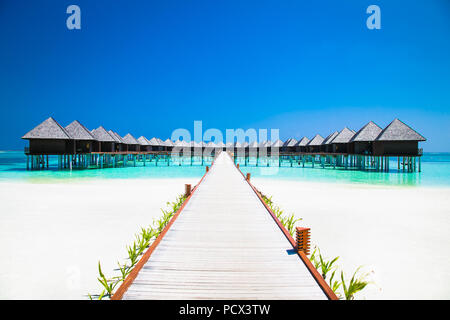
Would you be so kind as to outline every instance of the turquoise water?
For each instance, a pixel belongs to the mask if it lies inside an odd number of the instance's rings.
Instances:
[[[281,179],[322,182],[351,183],[359,183],[387,185],[420,186],[450,186],[450,153],[425,153],[422,159],[422,172],[411,173],[397,172],[397,160],[390,162],[390,172],[372,172],[327,168],[322,168],[317,164],[315,168],[311,168],[311,164],[306,164],[305,169],[297,165],[291,168],[289,163],[285,163],[282,167],[274,166],[269,167],[262,165],[257,167],[253,165],[247,167],[241,164],[241,171],[251,173],[252,177],[260,177],[270,179]],[[168,178],[201,177],[205,171],[205,166],[211,163],[205,162],[203,166],[199,163],[191,166],[188,160],[184,165],[171,164],[171,166],[161,163],[156,167],[154,163],[146,163],[145,168],[139,161],[136,167],[72,170],[57,170],[56,157],[51,161],[49,170],[33,171],[26,171],[26,158],[23,152],[5,151],[0,151],[0,181],[11,180],[19,180],[33,182],[45,182],[66,181],[70,179],[110,179],[143,178],[147,179],[156,178]]]

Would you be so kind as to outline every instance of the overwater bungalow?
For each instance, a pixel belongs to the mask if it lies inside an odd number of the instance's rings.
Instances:
[[[288,152],[290,153],[295,152],[295,146],[298,142],[296,139],[292,138],[288,139],[283,143],[283,144],[281,148],[281,152]]]
[[[140,145],[138,141],[129,133],[122,138],[122,139],[126,145],[127,149],[127,151],[134,152],[135,152],[139,151],[140,147]]]
[[[164,150],[169,152],[172,151],[172,150],[174,146],[174,142],[170,139],[169,138],[164,141]]]
[[[94,136],[91,133],[87,128],[82,125],[79,121],[76,120],[71,123],[65,127],[66,132],[68,133],[73,140],[69,141],[70,147],[68,147],[72,150],[71,154],[82,154],[89,153],[92,151],[95,140]]]
[[[319,153],[320,151],[320,147],[324,139],[321,135],[317,134],[306,144],[306,151],[310,153]]]
[[[255,141],[254,141],[250,143],[249,142],[248,149],[249,154],[254,155],[256,155],[258,151],[258,143]]]
[[[54,119],[50,117],[23,136],[22,139],[29,140],[29,146],[25,153],[32,154],[56,154],[56,155],[72,153],[73,149],[71,142],[72,138],[68,132]]]
[[[309,143],[309,139],[307,137],[303,137],[302,139],[298,141],[295,145],[295,152],[307,152],[307,144]]]
[[[269,154],[275,153],[279,154],[283,145],[283,141],[282,141],[279,139],[278,139],[270,145],[270,149]]]
[[[370,121],[357,132],[355,134],[350,141],[350,153],[354,154],[358,154],[373,155],[373,143],[377,137],[378,137],[382,130],[383,129],[372,121]]]
[[[115,132],[111,130],[109,130],[108,133],[112,136],[115,141],[115,152],[121,152],[126,150],[126,145],[122,139],[122,137]]]
[[[222,141],[219,141],[217,144],[217,149],[220,150],[225,150],[226,146]]]
[[[418,142],[427,140],[425,138],[413,129],[398,119],[394,119],[387,127],[383,129],[373,143],[373,154],[377,156],[401,155],[402,156],[417,156],[421,153],[418,147]]]
[[[321,148],[320,147],[321,152],[330,153],[332,152],[332,147],[331,142],[339,133],[337,130],[326,137],[322,143]]]
[[[96,129],[92,129],[91,133],[94,137],[96,141],[94,144],[93,152],[114,152],[115,150],[115,144],[116,140],[101,126]]]
[[[144,152],[151,151],[151,146],[149,140],[143,136],[142,136],[137,139],[137,140],[140,145],[139,147],[139,151]]]
[[[195,156],[199,156],[202,155],[203,151],[203,148],[202,143],[197,142],[195,141],[191,141],[190,146],[191,144],[191,151]]]
[[[149,140],[149,151],[163,151],[165,146],[165,145],[164,141],[162,144],[156,137],[154,137]]]
[[[330,143],[332,146],[332,152],[335,153],[349,153],[350,149],[350,141],[354,135],[356,133],[353,131],[346,127],[340,131],[338,135],[337,135],[332,139]]]

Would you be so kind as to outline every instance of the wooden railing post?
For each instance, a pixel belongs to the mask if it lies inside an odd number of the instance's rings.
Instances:
[[[238,162],[237,167],[239,170],[239,164]]]
[[[186,197],[190,196],[191,192],[191,184],[185,184],[185,195]]]
[[[310,251],[310,228],[297,227],[296,230],[297,249],[298,253],[302,251],[307,255],[309,255]]]
[[[206,166],[206,172],[210,171],[209,170],[209,166]]]
[[[250,173],[247,173],[246,176],[246,180],[249,181],[250,181],[250,175],[251,177]]]

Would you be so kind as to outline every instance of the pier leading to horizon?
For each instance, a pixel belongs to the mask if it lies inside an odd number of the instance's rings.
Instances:
[[[196,188],[189,199],[155,247],[149,248],[135,268],[114,295],[113,299],[294,299],[334,299],[335,295],[324,281],[320,281],[320,275],[311,268],[311,264],[306,256],[298,254],[292,244],[258,196],[255,190],[235,165],[232,159],[227,153],[223,152],[218,155],[213,164]]]

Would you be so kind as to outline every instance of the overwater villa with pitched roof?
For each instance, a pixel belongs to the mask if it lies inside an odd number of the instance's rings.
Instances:
[[[321,146],[324,140],[324,139],[320,134],[316,134],[306,145],[307,149],[307,152],[312,153],[319,153],[321,150]]]
[[[349,152],[353,154],[373,154],[373,143],[377,137],[378,137],[382,130],[383,129],[372,121],[370,121],[357,132],[355,133],[350,141],[350,148]]]
[[[29,145],[26,149],[26,154],[30,156],[38,156],[38,163],[45,162],[43,156],[47,156],[47,167],[49,155],[64,155],[59,161],[62,168],[72,167],[67,163],[80,161],[87,164],[105,165],[116,164],[121,161],[125,164],[130,158],[136,164],[136,154],[139,160],[164,158],[170,164],[170,154],[176,145],[179,156],[188,155],[185,150],[190,150],[191,155],[206,157],[214,156],[221,151],[233,152],[235,157],[239,156],[263,158],[272,155],[272,151],[276,151],[280,154],[279,166],[287,159],[292,167],[294,161],[304,166],[307,161],[313,165],[317,161],[323,166],[331,164],[335,167],[353,168],[389,170],[389,157],[398,157],[398,166],[400,170],[400,157],[405,168],[405,164],[408,171],[415,170],[415,164],[418,157],[420,170],[420,157],[422,153],[418,143],[426,140],[422,135],[398,119],[394,119],[387,127],[383,129],[372,121],[368,123],[356,132],[346,127],[340,131],[334,131],[324,139],[320,134],[316,134],[310,141],[306,136],[299,140],[291,137],[284,142],[279,139],[273,142],[269,140],[237,143],[209,142],[193,142],[165,140],[155,137],[149,140],[143,135],[136,139],[129,132],[124,138],[112,130],[106,131],[103,126],[90,131],[78,121],[74,121],[64,128],[54,119],[50,117],[23,136],[22,138],[29,141]],[[84,160],[71,155],[92,155]],[[32,169],[34,166],[34,158],[32,158]],[[121,155],[117,159],[114,155]]]
[[[349,153],[349,144],[352,137],[354,136],[355,132],[346,127],[340,131],[340,132],[328,143],[332,145],[332,152],[335,153]]]
[[[398,119],[394,119],[387,127],[382,130],[373,143],[373,155],[377,156],[400,155],[419,155],[418,143],[426,140],[425,138],[410,127]]]
[[[73,148],[73,154],[82,153],[90,153],[93,149],[94,142],[96,142],[95,138],[87,128],[82,125],[79,121],[75,120],[70,124],[65,127],[67,133],[70,135],[73,140],[68,144],[72,146],[68,148]]]
[[[92,130],[91,133],[94,137],[96,141],[94,145],[93,151],[98,152],[114,152],[115,150],[115,146],[116,140],[101,126],[96,129]]]

